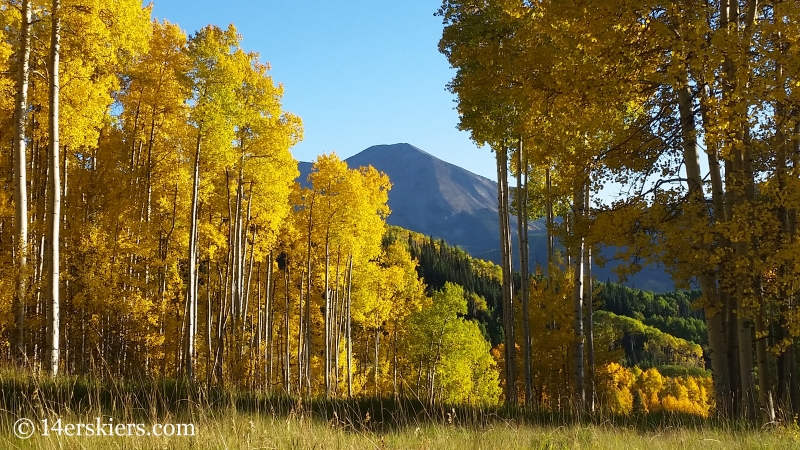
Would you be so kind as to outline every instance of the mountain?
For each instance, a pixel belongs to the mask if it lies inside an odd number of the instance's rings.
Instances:
[[[372,146],[345,160],[350,168],[370,165],[388,175],[393,185],[389,193],[389,206],[392,212],[387,219],[387,223],[445,240],[449,244],[459,246],[475,257],[500,262],[497,190],[496,182],[444,161],[410,144],[400,144]],[[631,277],[627,284],[643,289],[661,292],[673,289],[674,285],[667,275],[657,269],[647,268],[638,274]],[[546,263],[546,234],[543,220],[530,223],[530,260],[532,265]],[[614,264],[610,263],[604,268],[593,268],[593,274],[598,280],[617,279],[610,269]],[[311,163],[301,162],[299,166],[301,183],[306,184],[307,177],[311,170]],[[511,223],[515,254],[517,246],[517,220],[512,216]]]

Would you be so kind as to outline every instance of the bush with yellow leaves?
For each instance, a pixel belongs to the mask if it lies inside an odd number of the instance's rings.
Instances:
[[[634,392],[641,400],[641,406],[644,412],[663,411],[685,413],[707,417],[714,406],[712,381],[710,377],[665,377],[655,367],[643,371],[637,367],[630,369],[613,362],[599,367],[596,372],[598,391],[601,407],[615,414],[629,414],[633,409]]]
[[[628,414],[632,410],[633,404],[633,396],[630,389],[633,385],[635,378],[633,372],[617,363],[612,362],[600,367],[596,372],[598,384],[598,393],[603,407],[616,414]]]

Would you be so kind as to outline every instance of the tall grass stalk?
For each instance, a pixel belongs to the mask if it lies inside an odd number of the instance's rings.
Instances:
[[[719,449],[800,448],[800,429],[795,422],[767,428],[758,428],[744,422],[664,413],[617,416],[604,413],[582,414],[571,408],[559,411],[535,409],[456,405],[428,405],[416,400],[388,398],[331,399],[318,398],[308,399],[204,387],[173,380],[102,380],[94,378],[62,377],[53,380],[0,368],[0,448],[48,449],[53,448],[123,448],[140,449],[239,448],[353,448],[499,449],[644,448],[650,450],[680,448]],[[98,419],[118,423],[167,424],[187,423],[194,425],[195,435],[189,437],[121,436],[43,436],[40,429],[29,439],[19,439],[13,434],[12,425],[22,416],[40,424],[44,418],[51,423],[60,418],[63,423],[91,423]]]

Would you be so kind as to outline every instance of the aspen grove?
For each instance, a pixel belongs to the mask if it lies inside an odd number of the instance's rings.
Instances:
[[[154,21],[139,0],[4,1],[1,6],[0,136],[5,136],[0,171],[3,180],[0,192],[0,332],[5,362],[36,372],[135,378],[181,378],[193,383],[307,396],[416,395],[429,399],[497,403],[499,391],[498,374],[483,333],[456,316],[465,308],[464,292],[454,287],[430,297],[406,245],[384,245],[389,179],[371,167],[350,168],[334,154],[318,157],[305,187],[296,181],[300,173],[289,149],[303,138],[301,119],[281,108],[282,85],[275,84],[259,54],[244,51],[236,28],[209,25],[189,36],[174,23]],[[433,327],[442,333],[456,326],[445,353],[414,337]]]
[[[611,246],[633,271],[650,262],[666,267],[680,286],[698,285],[703,295],[698,301],[706,323],[716,412],[774,423],[777,412],[797,412],[800,402],[798,371],[799,329],[797,221],[800,153],[799,4],[793,1],[723,0],[704,2],[666,1],[554,1],[445,0],[439,12],[445,24],[440,48],[457,72],[448,88],[457,95],[461,129],[468,130],[476,142],[488,145],[497,155],[501,210],[506,207],[507,167],[531,182],[520,211],[542,211],[551,230],[560,229],[567,260],[550,262],[550,271],[567,270],[573,278],[561,286],[573,289],[572,396],[584,407],[591,408],[594,334],[588,260],[600,245]],[[531,374],[515,375],[514,352],[505,351],[509,386],[520,382],[529,397]],[[506,287],[503,302],[512,311],[516,300]],[[553,210],[563,209],[561,222],[553,224]],[[528,361],[530,335],[525,337],[523,358]],[[604,187],[620,195],[599,199]],[[515,403],[518,395],[507,388],[506,401]]]
[[[351,168],[334,153],[318,156],[304,181],[290,150],[303,138],[302,119],[282,108],[283,86],[272,79],[268,62],[246,49],[237,28],[209,25],[189,35],[173,22],[154,20],[140,0],[0,0],[0,321],[0,364],[36,375],[184,381],[191,385],[306,398],[402,397],[428,404],[506,405],[555,411],[679,412],[773,421],[800,409],[797,221],[800,149],[800,5],[796,2],[741,2],[577,1],[445,0],[438,12],[444,26],[439,48],[457,72],[448,88],[457,96],[460,127],[496,154],[500,265],[470,257],[464,251],[386,223],[391,179],[371,166]],[[609,258],[609,247],[624,262],[623,274],[655,262],[668,269],[681,290],[657,299],[639,292],[645,304],[678,311],[708,338],[701,343],[671,335],[678,312],[650,317],[616,314],[598,299],[630,295],[624,287],[592,281],[592,263]],[[530,264],[529,221],[545,218],[547,263],[536,269]],[[600,197],[608,186],[625,192],[610,202]]]

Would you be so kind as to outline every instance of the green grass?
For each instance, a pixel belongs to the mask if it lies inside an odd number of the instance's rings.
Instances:
[[[301,400],[289,397],[200,388],[172,381],[105,381],[64,376],[54,381],[0,369],[0,449],[201,449],[205,448],[256,449],[492,449],[648,449],[800,449],[800,429],[795,422],[763,428],[741,422],[668,414],[616,416],[518,409],[440,406],[427,407],[418,401],[368,398],[355,400]],[[13,423],[22,416],[40,424],[43,419],[65,423],[94,423],[99,416],[102,423],[142,423],[149,431],[152,424],[192,424],[196,429],[193,437],[113,436],[43,436],[40,429],[29,439],[18,439],[13,432]]]

